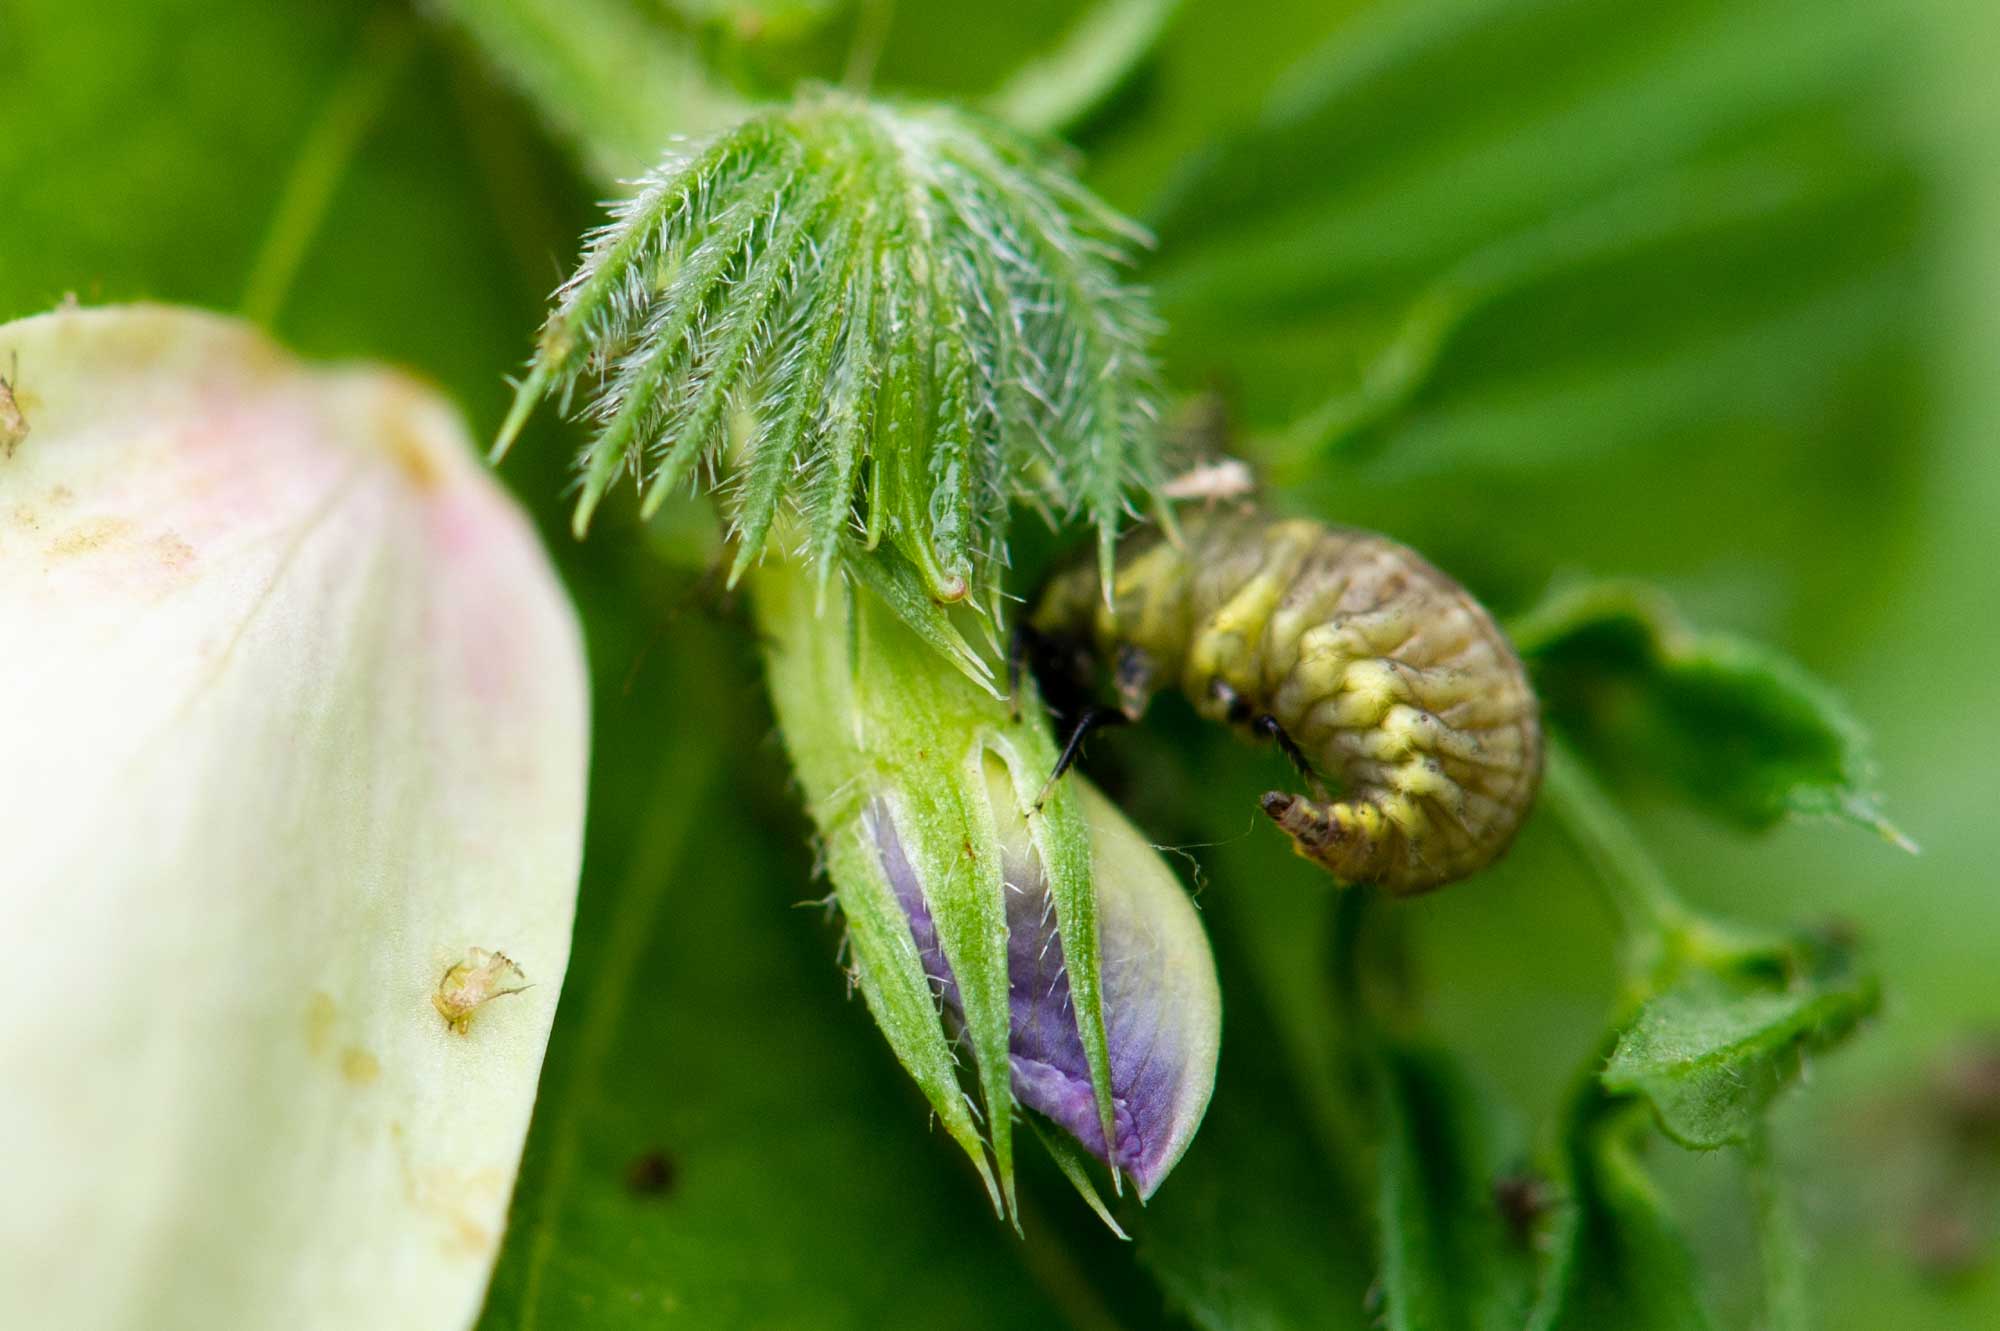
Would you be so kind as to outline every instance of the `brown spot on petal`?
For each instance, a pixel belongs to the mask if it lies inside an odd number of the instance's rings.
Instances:
[[[427,491],[436,488],[443,480],[444,466],[437,442],[422,426],[430,418],[428,398],[409,387],[400,387],[384,395],[383,409],[378,418],[378,427],[385,451],[416,488]]]
[[[371,1084],[378,1079],[381,1069],[379,1061],[371,1054],[359,1048],[351,1047],[343,1051],[340,1062],[340,1069],[343,1079],[353,1086],[363,1086]]]
[[[330,1046],[337,1010],[335,1003],[331,996],[323,992],[314,992],[308,1000],[305,1017],[305,1035],[308,1051],[316,1057],[324,1053]]]
[[[445,1231],[440,1247],[448,1257],[482,1259],[489,1257],[497,1244],[497,1235],[486,1226],[485,1215],[508,1194],[509,1176],[503,1169],[485,1168],[469,1171],[415,1165],[409,1158],[409,1144],[400,1124],[391,1124],[390,1132],[401,1170],[405,1197],[411,1206],[441,1221]]]
[[[196,553],[193,547],[175,533],[167,531],[152,542],[152,551],[162,566],[171,571],[179,572],[193,562]]]
[[[71,558],[99,552],[115,544],[130,534],[134,528],[130,522],[121,518],[96,517],[72,525],[48,544],[47,553],[51,558]]]

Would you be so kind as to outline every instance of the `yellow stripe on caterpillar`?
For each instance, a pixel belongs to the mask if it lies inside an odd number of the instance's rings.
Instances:
[[[1203,715],[1274,736],[1308,769],[1313,795],[1268,792],[1261,805],[1304,855],[1346,882],[1378,884],[1401,895],[1426,891],[1479,871],[1509,846],[1539,785],[1542,746],[1538,705],[1520,661],[1491,615],[1464,588],[1404,546],[1374,533],[1212,509],[1183,515],[1178,545],[1151,531],[1135,533],[1122,546],[1108,606],[1093,566],[1079,566],[1050,580],[1028,621],[1048,660],[1087,658],[1111,667],[1123,710],[1136,719],[1154,691],[1178,685]],[[1320,775],[1338,788],[1333,798],[1317,788]]]

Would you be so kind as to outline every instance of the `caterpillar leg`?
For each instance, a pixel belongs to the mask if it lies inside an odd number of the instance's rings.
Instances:
[[[1301,748],[1290,736],[1274,716],[1266,713],[1256,717],[1250,724],[1253,733],[1272,740],[1307,782],[1315,799],[1324,802],[1328,797],[1326,789],[1317,772]]]
[[[1083,745],[1089,734],[1096,730],[1130,723],[1131,719],[1122,710],[1098,706],[1087,707],[1072,729],[1057,760],[1055,767],[1039,792],[1034,802],[1035,809],[1040,809],[1057,783],[1080,757]]]
[[[1405,836],[1372,802],[1333,802],[1272,790],[1259,800],[1263,811],[1292,839],[1296,853],[1321,865],[1342,881],[1357,884],[1378,884],[1400,894],[1419,892],[1437,886],[1446,879],[1426,872],[1394,852]]]

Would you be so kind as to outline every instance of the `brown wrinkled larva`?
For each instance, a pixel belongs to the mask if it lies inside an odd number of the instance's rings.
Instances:
[[[1179,684],[1201,714],[1276,740],[1307,777],[1313,796],[1274,791],[1263,796],[1262,808],[1293,840],[1298,852],[1347,882],[1377,884],[1400,895],[1420,893],[1466,877],[1498,858],[1510,844],[1539,785],[1542,757],[1538,703],[1517,654],[1489,613],[1464,588],[1403,545],[1373,533],[1240,512],[1184,512],[1179,545],[1153,530],[1136,533],[1121,546],[1109,607],[1094,565],[1061,572],[1048,584],[1030,616],[1027,635],[1038,670],[1109,662],[1123,714],[1136,720],[1155,691]],[[1318,783],[1322,775],[1339,788],[1331,797]]]

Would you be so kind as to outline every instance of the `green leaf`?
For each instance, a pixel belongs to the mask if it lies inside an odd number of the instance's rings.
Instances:
[[[1526,1313],[1533,1284],[1531,1235],[1513,1228],[1496,1203],[1497,1161],[1491,1157],[1496,1140],[1486,1109],[1448,1056],[1436,1050],[1389,1046],[1377,1059],[1384,1124],[1379,1163],[1378,1220],[1381,1238],[1383,1299],[1389,1331],[1517,1331]]]
[[[1690,1149],[1711,1149],[1752,1139],[1769,1100],[1799,1076],[1806,1057],[1845,1038],[1879,1003],[1879,985],[1842,942],[1802,935],[1770,965],[1741,964],[1727,970],[1693,969],[1664,992],[1648,1000],[1620,1038],[1601,1078],[1607,1090],[1643,1094],[1651,1103],[1664,1132]]]
[[[1781,655],[1755,643],[1722,634],[1698,633],[1684,624],[1662,594],[1636,583],[1597,583],[1561,590],[1512,626],[1513,639],[1529,662],[1549,719],[1612,769],[1661,777],[1711,811],[1750,828],[1764,828],[1788,816],[1835,816],[1874,830],[1894,844],[1913,849],[1880,812],[1873,764],[1861,726],[1832,692]]]
[[[1565,1112],[1556,1183],[1564,1197],[1551,1228],[1551,1246],[1540,1292],[1526,1324],[1529,1331],[1710,1331],[1714,1324],[1702,1302],[1699,1278],[1691,1252],[1634,1152],[1645,1122],[1631,1113],[1629,1105],[1607,1098],[1592,1076],[1584,1079]]]
[[[1424,1],[1363,6],[1283,78],[1256,122],[1197,157],[1152,215],[1164,240],[1156,281],[1180,348],[1222,359],[1263,387],[1280,378],[1254,362],[1270,348],[1312,332],[1294,356],[1316,353],[1336,388],[1309,443],[1337,442],[1401,409],[1471,347],[1445,349],[1462,336],[1482,341],[1474,321],[1522,303],[1560,305],[1563,320],[1591,324],[1588,338],[1554,320],[1533,352],[1600,365],[1607,331],[1623,344],[1710,333],[1809,299],[1854,270],[1894,260],[1862,218],[1904,189],[1896,144],[1880,131],[1860,132],[1832,108],[1871,108],[1883,94],[1895,52],[1881,7],[1849,0],[1756,0],[1734,5],[1672,0],[1639,11],[1612,3]],[[1818,266],[1793,262],[1740,271],[1719,301],[1712,281],[1642,300],[1608,275],[1629,269],[1648,288],[1663,269],[1741,269],[1741,257],[1811,219],[1869,241]]]
[[[981,1173],[999,1184],[994,1204],[1004,1215],[1013,1213],[1006,937],[997,836],[987,798],[983,735],[1005,706],[947,667],[867,590],[842,586],[822,617],[812,581],[793,566],[772,564],[755,581],[756,605],[770,649],[770,681],[784,734],[822,836],[841,853],[828,860],[843,900],[851,896],[863,927],[861,983],[892,1047]],[[891,844],[918,880],[964,999],[971,1074],[983,1097],[983,1127],[971,1132],[959,1076],[946,1077],[938,1056],[946,1035],[929,983],[920,1001],[912,980],[920,975],[905,909],[885,894],[882,844]]]
[[[1085,117],[1118,89],[1156,44],[1182,0],[1097,0],[1047,49],[1024,63],[985,102],[990,113],[1028,133],[1060,133]]]
[[[437,0],[436,9],[473,39],[506,79],[530,95],[556,131],[603,180],[629,179],[641,174],[673,136],[714,130],[741,114],[744,105],[706,70],[696,44],[687,36],[645,15],[640,7],[613,0]]]
[[[959,1084],[956,1060],[940,1022],[937,999],[912,938],[908,920],[882,872],[877,845],[878,830],[864,819],[830,840],[825,853],[853,953],[855,983],[893,1051],[924,1094],[950,1136],[968,1156],[984,1183],[996,1212],[1003,1210],[1003,1198],[985,1153],[984,1141]]]
[[[1168,1182],[1135,1220],[1133,1230],[1140,1260],[1155,1277],[1171,1306],[1202,1331],[1241,1331],[1250,1328],[1368,1331],[1377,1323],[1367,1304],[1372,1279],[1365,1214],[1346,1206],[1344,1193],[1304,1114],[1299,1084],[1288,1072],[1291,1062],[1244,971],[1226,968],[1223,978],[1230,1005],[1230,1029],[1215,1094],[1201,1133]]]
[[[1884,449],[1882,440],[1927,438],[1922,367],[1938,312],[1921,276],[1938,181],[1925,147],[1902,115],[1914,29],[1878,0],[1674,0],[1634,7],[1611,0],[1379,0],[1324,9],[1331,36],[1311,44],[1256,117],[1206,147],[1145,217],[1161,235],[1147,275],[1169,330],[1160,345],[1171,383],[1220,387],[1246,451],[1295,508],[1394,533],[1486,593],[1532,594],[1555,569],[1596,566],[1715,576],[1719,550],[1691,532],[1730,532],[1729,570],[1757,569],[1755,587],[1788,612],[1787,642],[1820,633],[1831,647],[1855,641],[1903,579],[1882,544],[1913,535],[1900,517],[1923,484],[1924,447]],[[1202,52],[1176,50],[1198,20],[1191,10],[1168,36],[1161,79],[1201,80]],[[1122,181],[1127,130],[1121,125],[1099,176]],[[1207,47],[1233,46],[1233,36],[1208,29]]]
[[[921,576],[898,551],[894,548],[849,554],[843,565],[857,583],[875,597],[924,643],[951,662],[970,682],[992,697],[999,698],[989,662],[964,637],[948,610],[929,597]]]
[[[1115,1142],[1112,1083],[1104,1009],[1099,905],[1093,871],[1093,838],[1074,782],[1063,782],[1043,796],[1042,791],[1058,755],[1044,728],[1030,725],[996,738],[993,746],[1003,759],[1012,790],[994,792],[995,808],[1009,795],[1018,809],[1039,809],[1039,815],[1027,819],[1028,834],[1050,887],[1080,1037],[1106,1143]]]

